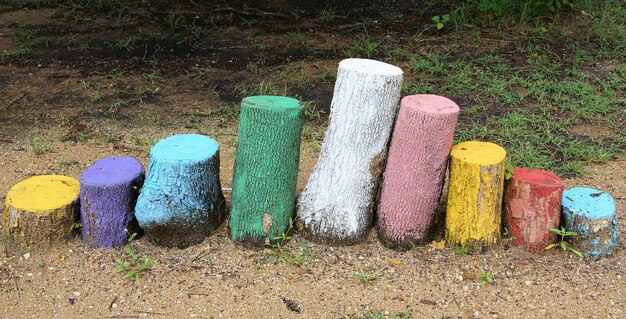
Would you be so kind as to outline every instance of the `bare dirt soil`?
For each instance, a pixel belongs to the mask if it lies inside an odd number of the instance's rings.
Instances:
[[[193,0],[172,9],[156,1],[130,13],[123,8],[81,9],[33,6],[0,13],[0,52],[28,46],[28,54],[8,56],[0,66],[0,198],[3,202],[10,187],[21,180],[38,174],[61,174],[76,177],[95,160],[108,156],[136,156],[148,167],[149,147],[161,138],[180,133],[209,134],[221,144],[221,182],[228,200],[236,141],[236,104],[245,96],[260,93],[259,82],[307,101],[316,101],[320,118],[310,117],[303,141],[298,187],[300,192],[316,161],[335,79],[324,79],[344,56],[342,48],[353,45],[355,33],[367,19],[371,35],[394,29],[398,38],[407,38],[423,31],[416,26],[433,15],[404,7],[356,6],[351,10],[338,9],[334,22],[321,23],[318,12],[219,5],[199,8]],[[451,248],[442,249],[435,244],[400,253],[382,247],[373,230],[366,242],[348,247],[323,246],[301,239],[296,232],[277,259],[263,250],[252,250],[237,246],[229,239],[225,225],[200,244],[184,249],[161,248],[140,237],[132,246],[143,256],[152,256],[156,262],[149,271],[142,272],[139,284],[113,273],[118,258],[129,258],[122,248],[106,250],[88,248],[78,237],[65,246],[18,256],[0,255],[0,307],[3,318],[352,318],[376,314],[392,318],[626,318],[626,262],[623,239],[615,256],[594,261],[554,250],[539,258],[509,246],[505,239],[497,248],[484,254],[456,255]],[[626,160],[619,159],[603,164],[588,165],[586,174],[566,180],[566,185],[595,187],[611,193],[617,202],[619,228],[626,229]],[[460,40],[432,37],[421,43],[417,51],[464,49]],[[294,84],[287,89],[279,87],[265,73],[279,74],[282,81]],[[576,126],[576,134],[601,135],[595,127]],[[494,281],[481,287],[479,271],[489,270]],[[296,85],[302,73],[316,76],[302,85]],[[496,49],[512,45],[507,41],[495,41],[490,45]],[[484,48],[473,47],[478,56]],[[361,268],[368,278],[358,277]],[[294,23],[293,11],[301,17]],[[443,6],[434,12],[447,12]]]

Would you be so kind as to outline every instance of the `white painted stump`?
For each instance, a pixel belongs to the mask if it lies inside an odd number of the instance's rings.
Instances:
[[[414,245],[420,245],[428,241],[428,235],[437,207],[442,188],[448,158],[452,146],[454,132],[457,122],[459,111],[458,105],[446,97],[425,94],[407,96],[402,99],[398,116],[391,141],[381,189],[377,223],[378,235],[382,243],[391,248],[400,250],[409,249]]]
[[[298,200],[297,209],[298,225],[308,239],[337,244],[348,244],[358,242],[364,238],[371,224],[373,210],[387,145],[398,108],[401,90],[403,73],[400,68],[378,61],[363,59],[347,59],[340,62],[331,106],[330,123],[324,139],[319,159],[304,190]]]

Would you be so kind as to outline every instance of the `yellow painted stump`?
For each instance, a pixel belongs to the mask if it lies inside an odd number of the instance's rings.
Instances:
[[[74,231],[72,227],[78,216],[79,180],[70,177],[57,175],[43,175],[29,178],[14,185],[7,194],[3,214],[5,245],[8,254],[17,254],[32,249],[47,248],[54,244],[65,242],[70,239]]]
[[[452,245],[468,245],[481,247],[490,246],[496,243],[500,233],[502,201],[506,152],[503,148],[493,143],[471,141],[457,144],[451,149],[450,172],[446,220],[446,234],[448,243]]]

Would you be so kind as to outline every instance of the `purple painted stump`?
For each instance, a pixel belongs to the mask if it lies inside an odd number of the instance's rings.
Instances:
[[[454,102],[444,97],[433,95],[412,95],[402,98],[399,113],[392,136],[386,168],[384,173],[378,212],[378,234],[381,241],[385,246],[396,249],[408,249],[414,245],[424,243],[428,238],[428,232],[437,208],[445,174],[446,164],[452,145],[454,132],[458,118],[459,108]]]
[[[144,178],[144,167],[137,159],[130,157],[111,157],[101,159],[97,161],[83,172],[80,177],[80,190],[82,238],[92,246],[106,248],[123,245],[127,242],[128,234],[125,230],[134,219],[133,210],[141,186]]]

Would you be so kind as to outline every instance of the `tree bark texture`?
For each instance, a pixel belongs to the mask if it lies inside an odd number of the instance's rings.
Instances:
[[[522,168],[515,168],[509,185],[505,208],[506,222],[512,239],[511,244],[534,254],[542,255],[546,246],[556,241],[556,234],[550,231],[551,227],[558,228],[560,224],[561,208],[561,202],[564,185],[563,181],[553,173],[541,170]]]
[[[171,247],[184,247],[201,242],[209,233],[217,228],[224,219],[225,201],[222,192],[219,177],[219,147],[216,141],[204,135],[192,134],[172,135],[160,141],[151,149],[150,162],[147,176],[136,205],[135,214],[140,226],[145,232],[148,238],[160,245]]]
[[[499,238],[501,226],[501,214],[506,152],[503,148],[495,144],[486,142],[470,141],[454,145],[451,152],[447,208],[446,217],[446,234],[448,243],[452,245],[470,245],[477,249],[481,249],[495,244]]]
[[[331,106],[330,123],[325,136],[318,161],[297,204],[298,227],[303,229],[306,237],[313,240],[338,244],[351,244],[362,240],[368,232],[371,222],[387,145],[398,108],[402,82],[402,70],[394,66],[377,61],[364,59],[347,59],[340,62]]]
[[[454,132],[458,118],[459,108],[454,102],[444,97],[433,95],[411,95],[403,98],[400,104],[400,109],[390,144],[386,167],[383,176],[377,220],[378,236],[387,247],[404,250],[425,243],[428,239],[428,233],[437,208],[445,174],[447,160],[452,146]]]
[[[599,257],[612,255],[614,250],[619,244],[618,238],[619,234],[616,216],[616,204],[612,196],[600,190],[588,188],[572,188],[563,192],[562,204],[564,221],[568,230],[576,232],[578,234],[570,238],[574,247],[586,256],[591,257]]]
[[[238,136],[232,190],[232,206],[229,222],[230,235],[233,240],[249,245],[263,245],[266,241],[286,232],[294,211],[296,186],[300,154],[300,143],[303,124],[303,108],[300,102],[293,98],[278,96],[255,96],[246,98],[242,102],[238,130]]]
[[[80,192],[82,239],[93,247],[108,248],[126,244],[134,219],[133,213],[137,198],[144,179],[144,167],[137,159],[130,157],[110,157],[98,160],[84,171],[80,177]]]
[[[3,215],[6,254],[19,254],[29,250],[47,249],[53,245],[65,243],[74,235],[74,223],[78,217],[79,181],[70,177],[58,175],[43,175],[32,177],[15,184],[7,194]]]

